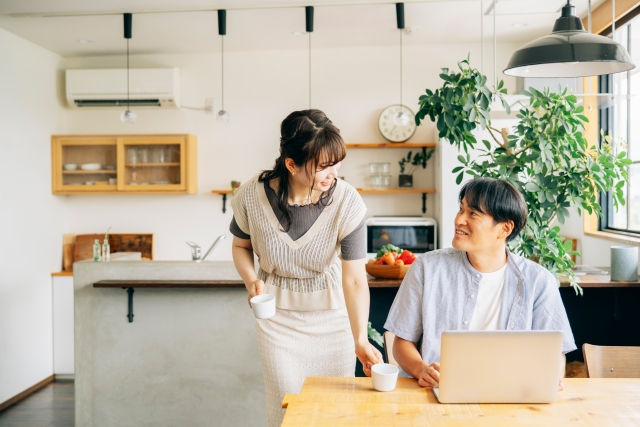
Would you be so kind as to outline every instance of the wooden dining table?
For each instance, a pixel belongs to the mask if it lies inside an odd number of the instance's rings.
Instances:
[[[596,379],[572,378],[563,380],[565,389],[559,393],[557,402],[549,404],[439,404],[432,391],[420,387],[415,379],[399,378],[395,391],[379,392],[373,389],[371,378],[353,377],[307,377],[300,394],[286,394],[282,404],[286,411],[282,427],[304,426],[323,427],[366,427],[391,426],[398,427],[447,426],[498,426],[502,427],[521,426],[640,426],[640,379]]]

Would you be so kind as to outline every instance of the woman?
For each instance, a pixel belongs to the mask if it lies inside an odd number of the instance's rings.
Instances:
[[[257,321],[256,327],[264,374],[269,427],[280,426],[284,413],[280,403],[286,393],[299,393],[306,376],[353,376],[355,369],[354,352],[363,365],[365,374],[370,375],[370,366],[383,361],[381,354],[368,341],[367,328],[369,293],[364,264],[366,253],[364,218],[366,207],[356,190],[344,181],[337,179],[340,163],[346,155],[346,148],[338,130],[323,112],[315,109],[293,112],[281,124],[280,154],[273,169],[264,171],[239,188],[231,203],[234,214],[230,229],[234,237],[232,247],[234,263],[248,290],[248,299],[263,293],[275,294],[277,310],[275,317]],[[260,268],[256,276],[254,265],[254,251],[258,257]]]

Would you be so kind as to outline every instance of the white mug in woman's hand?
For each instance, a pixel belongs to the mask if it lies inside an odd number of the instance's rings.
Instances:
[[[264,281],[260,280],[261,279],[257,279],[252,282],[251,281],[251,286],[248,292],[248,301],[250,308],[251,306],[251,299],[256,296],[264,293],[264,288],[265,286]]]
[[[275,296],[270,294],[263,294],[254,296],[250,300],[251,305],[254,315],[257,319],[264,319],[269,318],[275,315],[276,311]]]

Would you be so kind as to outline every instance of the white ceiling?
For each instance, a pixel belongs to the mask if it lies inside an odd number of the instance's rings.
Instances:
[[[130,42],[131,54],[212,52],[220,50],[220,39],[217,34],[217,9],[227,8],[227,35],[225,39],[225,50],[256,50],[301,48],[308,45],[307,34],[296,36],[291,33],[305,30],[305,5],[315,5],[315,26],[311,41],[314,47],[372,46],[398,44],[394,5],[377,0],[316,0],[304,3],[280,0],[110,0],[0,0],[0,27],[66,57],[121,54],[124,48],[122,12],[133,12],[133,36]],[[460,42],[480,42],[480,0],[429,0],[418,2],[407,0],[405,4],[406,27],[418,27],[412,34],[404,37],[405,44]],[[497,5],[496,31],[498,42],[524,43],[550,32],[565,0],[500,0]],[[491,0],[484,0],[484,40],[490,44],[493,34],[493,17],[491,13]],[[587,16],[587,0],[573,0],[579,16]],[[592,8],[596,7],[605,0],[592,0]],[[81,39],[93,40],[89,44],[78,43]]]

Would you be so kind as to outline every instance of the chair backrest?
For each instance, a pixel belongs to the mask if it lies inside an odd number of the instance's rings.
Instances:
[[[393,344],[395,339],[395,335],[387,330],[383,335],[385,357],[388,363],[393,365],[397,367],[398,364],[393,356]]]
[[[583,344],[583,353],[586,369],[587,378],[640,378],[640,347],[604,346],[599,346],[587,344]]]

